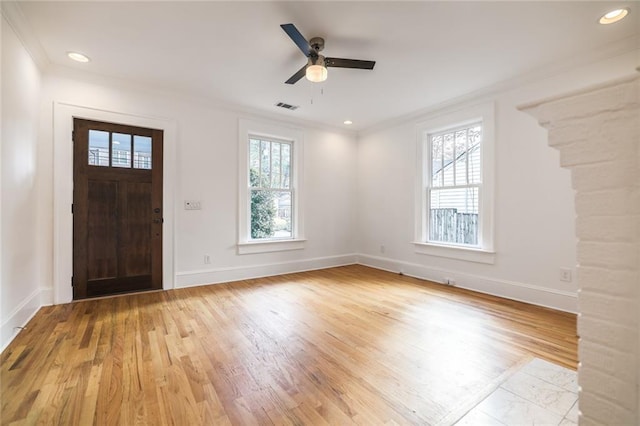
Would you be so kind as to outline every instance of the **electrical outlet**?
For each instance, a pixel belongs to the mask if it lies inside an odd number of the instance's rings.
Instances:
[[[380,245],[380,253],[384,254],[385,252],[385,247],[384,245]]]
[[[184,203],[184,209],[187,210],[201,210],[201,203],[200,201],[192,200],[185,200]]]
[[[443,280],[444,284],[452,286],[455,286],[455,280],[453,278],[445,277]]]
[[[204,257],[204,264],[209,264],[211,263],[211,259],[209,255],[205,254]]]
[[[560,272],[559,277],[560,280],[566,282],[571,282],[572,280],[572,272],[570,268],[560,268]]]

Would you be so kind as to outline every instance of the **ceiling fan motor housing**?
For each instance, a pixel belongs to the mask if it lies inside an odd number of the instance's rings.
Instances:
[[[323,38],[319,37],[314,37],[309,40],[309,42],[310,46],[317,52],[321,52],[324,48],[325,42]]]
[[[317,54],[313,55],[310,55],[309,58],[308,62],[308,66],[315,65],[319,65],[325,67],[325,57],[322,55]]]

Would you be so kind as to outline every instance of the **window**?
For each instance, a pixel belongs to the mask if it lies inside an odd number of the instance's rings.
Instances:
[[[262,123],[246,120],[240,120],[240,156],[240,200],[238,253],[243,254],[299,249],[304,247],[301,207],[301,180],[299,176],[302,158],[303,140],[301,131],[274,124]]]
[[[478,122],[459,128],[427,135],[430,161],[430,183],[427,187],[428,214],[429,218],[427,237],[427,241],[474,246],[478,246],[478,222],[479,200],[481,185],[480,160],[482,133],[482,123]]]
[[[416,191],[417,218],[416,231],[416,251],[420,253],[493,264],[493,221],[492,217],[493,191],[493,105],[485,105],[475,108],[446,115],[418,126],[419,180]]]
[[[99,130],[89,129],[88,164],[92,166],[128,168],[143,169],[151,169],[151,137],[112,132]],[[134,154],[133,165],[131,159],[132,141],[133,136]]]
[[[292,238],[292,206],[293,192],[291,188],[291,164],[292,146],[291,142],[271,140],[263,137],[255,136],[249,136],[249,159],[250,211],[250,236],[251,240],[286,238]]]

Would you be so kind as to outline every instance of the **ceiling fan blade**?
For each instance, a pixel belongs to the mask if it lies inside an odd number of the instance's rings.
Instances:
[[[291,23],[287,24],[280,24],[281,27],[300,49],[306,57],[309,57],[313,50],[306,38],[298,31],[294,24]]]
[[[288,84],[294,84],[306,75],[306,69],[307,65],[305,64],[302,68],[289,78],[285,83]]]
[[[325,66],[328,67],[349,68],[362,69],[366,69],[370,70],[374,68],[375,64],[375,61],[359,60],[352,59],[332,58],[325,58]]]

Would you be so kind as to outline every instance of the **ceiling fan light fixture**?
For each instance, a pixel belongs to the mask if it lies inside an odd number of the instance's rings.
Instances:
[[[308,80],[312,82],[322,82],[326,80],[328,75],[327,68],[321,65],[311,65],[307,67],[305,75]]]
[[[328,75],[328,71],[325,65],[324,57],[322,55],[318,55],[316,59],[309,58],[309,62],[305,71],[305,75],[308,80],[312,82],[322,82],[326,80]]]

